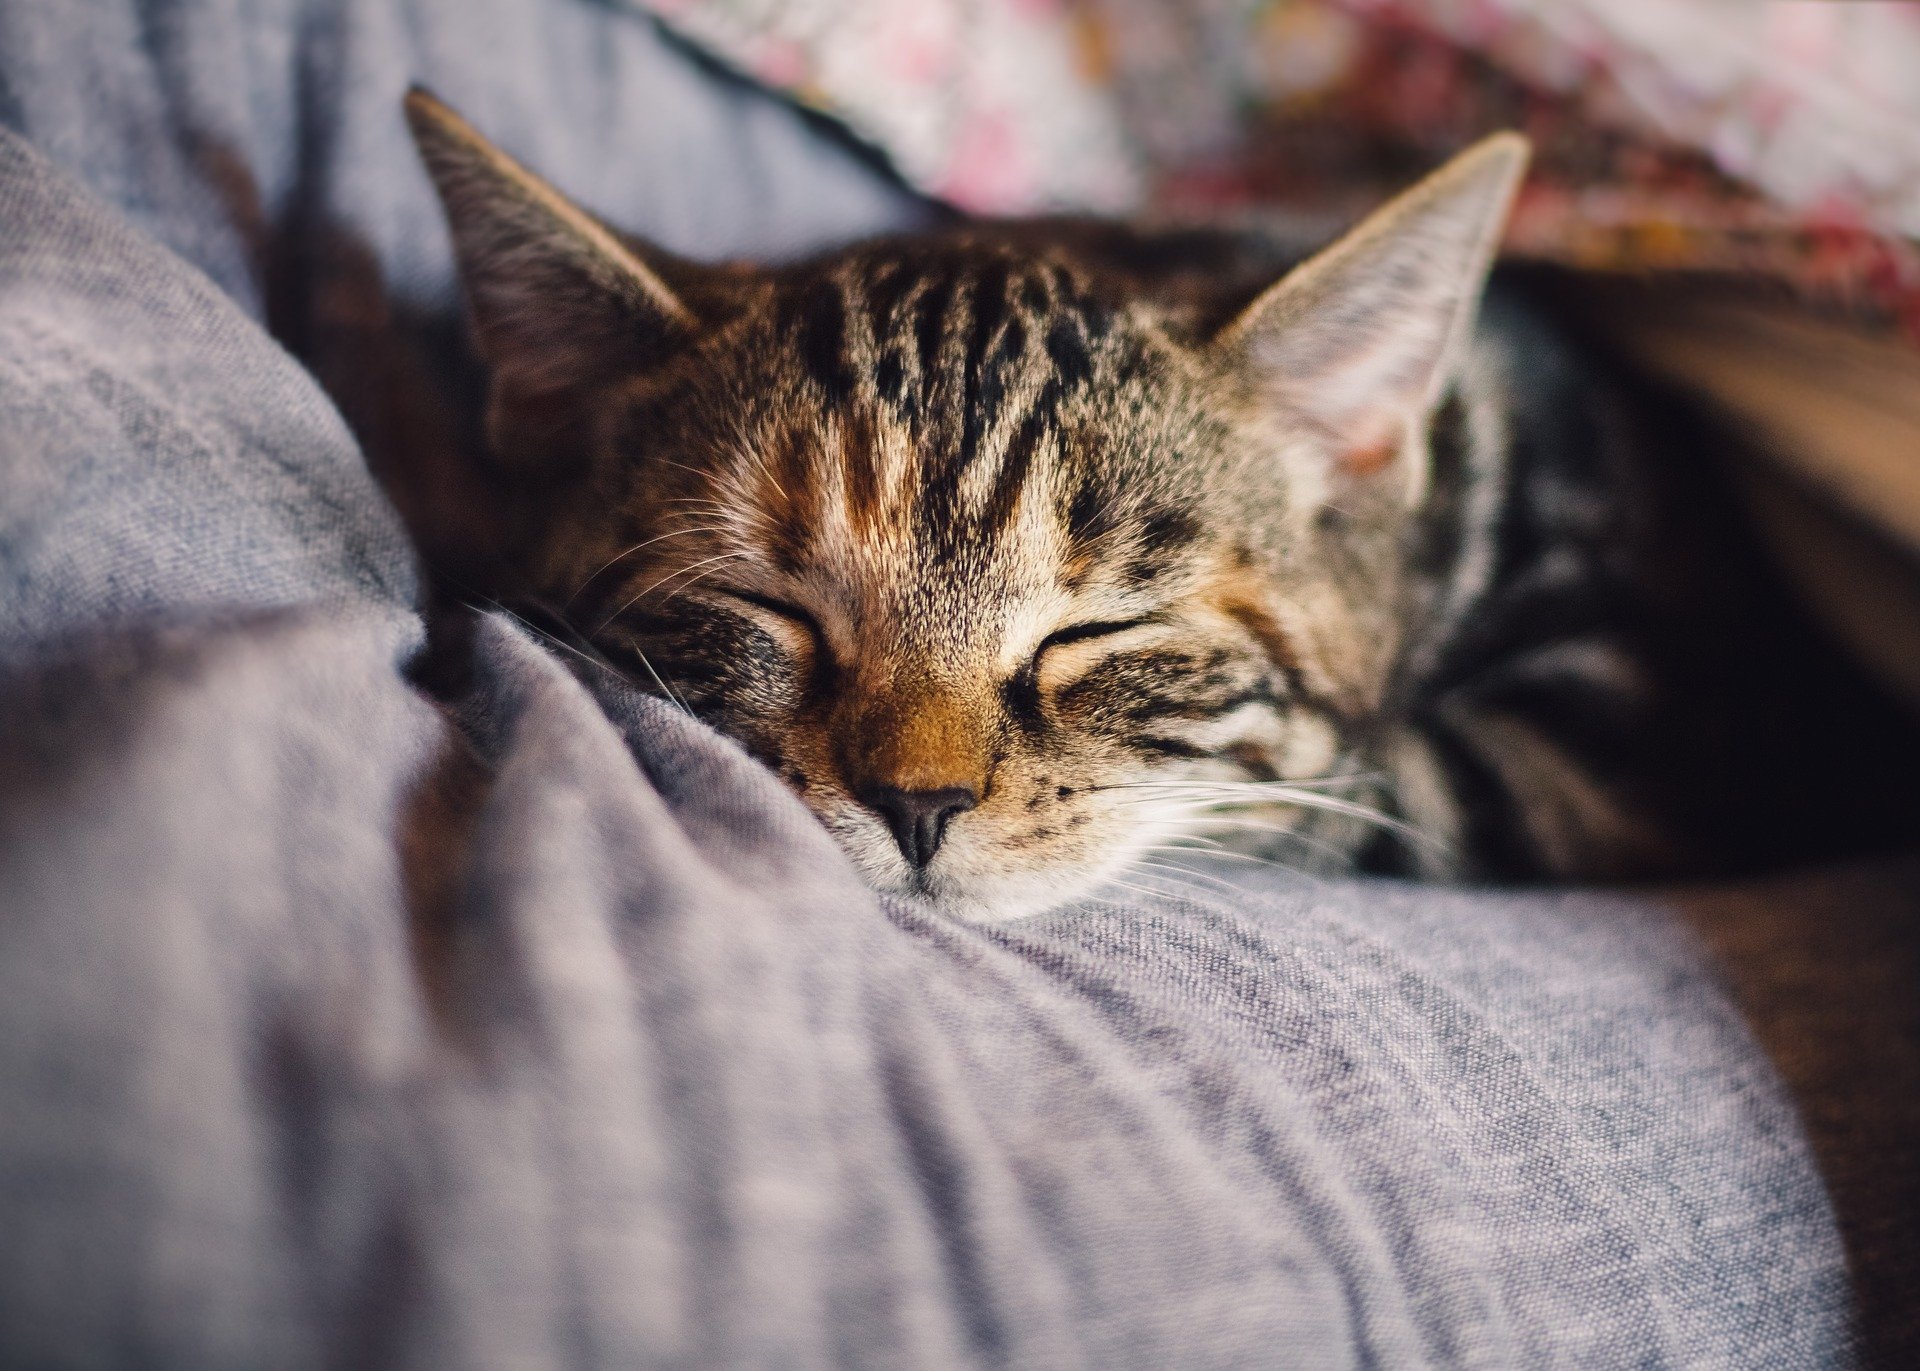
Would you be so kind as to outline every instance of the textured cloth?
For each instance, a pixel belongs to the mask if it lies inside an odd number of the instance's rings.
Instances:
[[[130,218],[0,133],[0,1366],[943,1367],[1844,1366],[1853,1354],[1851,1300],[1839,1229],[1798,1114],[1692,928],[1738,919],[1741,899],[1484,896],[1378,883],[1309,883],[1258,868],[1168,878],[997,930],[957,925],[865,889],[797,800],[729,743],[624,683],[563,662],[497,614],[439,632],[423,659],[414,575],[396,523],[319,388],[257,324],[299,294],[261,264],[332,222],[368,245],[391,312],[383,326],[431,338],[450,302],[446,252],[386,101],[411,74],[534,112],[543,80],[556,112],[544,142],[595,206],[714,249],[796,246],[809,234],[912,210],[752,92],[684,66],[638,19],[589,5],[492,5],[516,44],[459,26],[473,5],[315,5],[242,21],[217,5],[148,6],[143,26],[106,2],[47,21],[48,8],[0,4],[5,114]],[[204,160],[156,166],[198,93],[244,110],[235,63],[267,85],[306,71],[302,139],[266,109],[202,125],[258,140],[241,162],[270,207],[250,230]],[[613,135],[576,112],[643,91],[708,131],[640,192],[611,168]],[[782,187],[814,189],[791,238],[769,244]],[[80,53],[159,104],[104,100]],[[360,51],[380,75],[370,86],[326,64]],[[1739,943],[1730,963],[1766,974],[1760,943]],[[315,151],[357,126],[362,158]]]

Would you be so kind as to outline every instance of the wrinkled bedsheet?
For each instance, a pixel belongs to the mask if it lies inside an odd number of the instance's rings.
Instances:
[[[574,0],[1,5],[0,266],[0,1366],[884,1367],[1839,1366],[1856,1356],[1860,1307],[1882,1339],[1913,1270],[1883,1175],[1911,1115],[1848,1105],[1913,1068],[1864,1006],[1905,996],[1911,872],[1678,896],[1492,895],[1220,869],[1000,928],[965,927],[866,891],[801,806],[728,742],[623,682],[572,666],[498,612],[437,625],[432,673],[412,556],[367,460],[410,429],[342,378],[375,334],[452,348],[451,264],[394,106],[408,79],[425,78],[594,206],[694,251],[776,250],[912,217],[912,203],[797,115],[701,66],[626,10]],[[1879,973],[1856,997],[1821,958],[1842,943]]]

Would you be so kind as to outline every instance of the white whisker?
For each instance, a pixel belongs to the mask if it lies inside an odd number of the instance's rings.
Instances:
[[[677,586],[663,599],[662,604],[666,603],[679,594],[687,590],[718,571],[720,567],[715,565]],[[731,554],[727,559],[717,558],[707,559],[712,562],[721,562],[725,560],[741,560],[746,554]]]
[[[1289,782],[1186,782],[1168,781],[1114,787],[1144,792],[1139,803],[1163,803],[1168,810],[1214,811],[1284,805],[1343,815],[1390,831],[1420,843],[1436,847],[1438,841],[1411,824],[1376,807],[1342,797],[1325,795]]]
[[[631,546],[615,556],[586,578],[567,600],[562,608],[563,615],[586,589],[593,582],[619,562],[636,552],[663,541],[699,533],[724,533],[730,530],[717,526],[700,526],[670,531]]]
[[[1295,875],[1307,876],[1311,874],[1299,868],[1272,858],[1233,850],[1217,840],[1194,834],[1187,834],[1169,844],[1148,845],[1142,851],[1193,855],[1211,859],[1231,860],[1266,866]]]
[[[1338,865],[1344,866],[1349,863],[1351,855],[1349,851],[1299,828],[1287,825],[1265,823],[1250,819],[1203,814],[1190,819],[1188,822],[1269,833],[1276,839],[1286,839],[1318,853]],[[1299,869],[1286,866],[1289,871]]]
[[[709,481],[713,478],[711,473],[668,458],[655,456],[651,460],[659,464],[677,469],[700,478],[704,481]]]
[[[593,650],[569,643],[555,634],[540,627],[498,601],[487,597],[480,597],[494,609],[519,624],[537,638],[609,674],[637,690],[645,691],[645,687]],[[697,717],[681,697],[669,686],[644,653],[636,646],[629,646],[666,699],[690,717]]]
[[[667,583],[709,564],[744,558],[745,554],[737,552],[728,552],[699,560],[682,567],[657,580],[636,594],[603,620],[595,632],[603,631],[612,621],[618,618],[634,605]]]
[[[1088,787],[1089,791],[1152,789],[1167,787],[1198,786],[1279,785],[1294,787],[1358,783],[1380,780],[1379,774],[1374,772],[1351,772],[1347,773],[1332,773],[1270,781],[1213,780],[1177,777],[1128,782],[1111,782]]]
[[[1109,877],[1103,882],[1103,886],[1112,886],[1152,898],[1164,898],[1171,894],[1180,893],[1136,885],[1115,877]]]
[[[1157,862],[1144,858],[1138,858],[1135,863],[1136,867],[1203,882],[1229,892],[1236,892],[1237,888],[1232,882],[1220,877],[1170,864]]]

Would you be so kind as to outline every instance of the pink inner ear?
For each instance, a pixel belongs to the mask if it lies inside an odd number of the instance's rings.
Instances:
[[[1349,476],[1362,479],[1378,475],[1394,463],[1401,446],[1401,424],[1389,423],[1381,433],[1375,425],[1368,425],[1375,432],[1368,433],[1363,440],[1350,443],[1344,447],[1339,458],[1339,468]]]
[[[1371,477],[1385,470],[1391,464],[1396,452],[1396,444],[1384,441],[1370,446],[1348,449],[1342,457],[1341,466],[1350,475],[1360,478]]]

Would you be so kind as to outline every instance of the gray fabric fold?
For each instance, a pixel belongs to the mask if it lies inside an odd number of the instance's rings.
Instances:
[[[82,198],[16,138],[0,144],[0,469],[0,665],[21,661],[63,636],[211,611],[354,599],[403,604],[413,596],[413,574],[403,534],[335,409],[296,363],[255,331],[231,299],[164,249],[134,233],[107,208]]]
[[[481,625],[471,733],[462,734],[394,674],[395,632],[363,615],[310,609],[197,632],[128,637],[16,695],[40,723],[6,752],[0,1009],[0,1342],[13,1364],[1220,1367],[1834,1364],[1847,1349],[1847,1285],[1832,1219],[1790,1105],[1683,927],[1664,909],[1593,898],[1498,898],[1273,878],[1084,907],[990,931],[875,901],[773,778],[694,724],[614,683],[596,701],[509,623]]]

